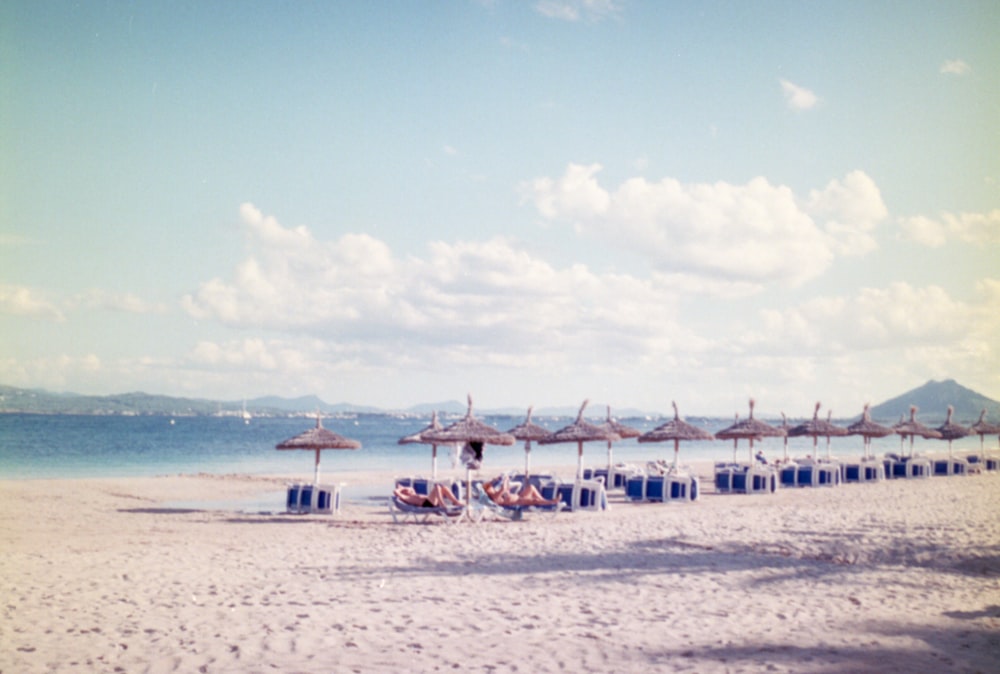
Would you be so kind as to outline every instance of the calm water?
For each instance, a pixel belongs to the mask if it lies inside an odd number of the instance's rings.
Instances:
[[[0,415],[0,477],[14,479],[135,476],[193,473],[301,474],[302,479],[312,479],[313,453],[306,451],[276,451],[274,445],[315,425],[307,419],[254,418],[248,425],[238,418],[178,417],[172,425],[168,417],[125,417]],[[340,434],[361,441],[363,449],[353,451],[326,450],[322,453],[321,468],[324,477],[360,471],[377,470],[399,473],[430,472],[431,447],[423,445],[398,445],[399,438],[425,428],[429,420],[362,415],[355,419],[324,419],[324,426]],[[633,439],[614,444],[614,460],[638,462],[672,458],[672,444],[639,444]],[[532,445],[531,464],[565,466],[570,477],[577,461],[576,445]],[[683,443],[681,447],[681,461],[732,459],[732,442],[725,441]],[[487,447],[484,467],[498,472],[524,466],[523,443],[508,447]],[[832,439],[832,453],[847,457],[861,454],[862,438],[850,436]],[[604,443],[585,444],[585,465],[606,464],[607,449]],[[788,440],[790,456],[812,453],[812,439],[793,438]],[[774,437],[757,444],[771,458],[782,456],[784,442]],[[947,442],[917,439],[917,452],[947,452]],[[484,417],[484,421],[504,430],[523,422],[523,417]],[[438,471],[445,475],[452,470],[450,447],[438,448]],[[899,451],[898,436],[874,441],[875,452]],[[978,435],[953,442],[956,451],[979,451]],[[644,432],[660,424],[663,420],[626,419],[621,421]],[[571,419],[533,419],[537,423],[554,430],[570,423]],[[731,424],[731,420],[706,421],[705,427],[713,432]],[[742,461],[748,457],[747,445],[741,441],[738,456]],[[997,447],[997,437],[988,438],[987,446]],[[820,439],[821,453],[825,453],[825,439]]]

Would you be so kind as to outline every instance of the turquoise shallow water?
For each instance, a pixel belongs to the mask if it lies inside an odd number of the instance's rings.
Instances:
[[[256,418],[246,425],[240,418],[192,417],[159,417],[8,415],[0,415],[0,477],[17,479],[134,476],[201,473],[301,474],[302,479],[312,479],[313,453],[305,451],[276,451],[274,445],[315,425],[310,419]],[[356,418],[324,418],[324,426],[342,435],[359,440],[363,446],[359,451],[324,451],[320,462],[324,479],[335,479],[338,474],[375,470],[403,474],[430,471],[431,447],[424,445],[398,445],[399,438],[423,429],[429,420],[378,415],[360,415]],[[633,439],[614,444],[614,459],[635,462],[673,458],[671,444],[639,444]],[[732,442],[714,441],[681,444],[681,462],[732,459]],[[578,453],[575,445],[532,446],[531,465],[575,467]],[[487,447],[484,469],[496,468],[497,472],[524,466],[523,443],[508,447]],[[832,453],[842,456],[860,455],[862,438],[850,436],[832,439]],[[605,465],[608,452],[604,443],[585,444],[585,465]],[[782,438],[771,438],[757,444],[771,459],[782,456],[784,444]],[[796,457],[813,451],[811,438],[793,438],[789,440],[789,454]],[[523,417],[484,417],[484,421],[504,431],[522,422]],[[947,452],[947,442],[917,439],[917,452]],[[979,451],[980,441],[976,435],[953,442],[955,452]],[[900,450],[898,436],[873,441],[876,453]],[[438,470],[443,473],[452,470],[450,447],[438,448]],[[645,432],[665,420],[625,419],[620,421]],[[553,430],[570,423],[570,419],[532,419]],[[717,431],[733,422],[720,419],[700,422],[710,431]],[[737,455],[742,461],[748,457],[747,443],[741,443]],[[986,445],[996,447],[997,437],[991,437]],[[820,439],[821,453],[825,453],[825,440]]]

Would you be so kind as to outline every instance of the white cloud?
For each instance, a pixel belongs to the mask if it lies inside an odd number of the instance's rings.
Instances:
[[[971,71],[971,66],[962,59],[951,59],[943,62],[939,69],[939,73],[961,76],[966,74]]]
[[[539,0],[535,5],[536,11],[549,18],[574,22],[583,19],[598,21],[608,17],[615,16],[620,12],[620,6],[613,0]]]
[[[986,213],[972,213],[964,212],[959,214],[943,213],[938,220],[924,216],[914,216],[898,219],[902,238],[930,247],[941,247],[952,239],[975,245],[1000,244],[1000,208]]]
[[[602,166],[570,164],[562,178],[541,177],[524,186],[524,192],[547,220],[572,222],[580,232],[590,233],[637,253],[662,273],[693,275],[717,283],[720,278],[731,283],[762,285],[771,282],[798,284],[822,274],[838,252],[866,253],[876,246],[870,232],[887,214],[876,184],[860,170],[848,174],[843,181],[832,180],[822,191],[812,191],[807,199],[798,199],[789,187],[772,185],[764,178],[755,178],[743,186],[721,182],[710,184],[685,184],[669,177],[654,184],[641,177],[627,180],[612,193],[601,186],[596,177]]]
[[[627,275],[597,274],[580,264],[560,270],[500,237],[481,242],[430,243],[425,257],[396,258],[384,243],[364,235],[347,235],[333,242],[309,241],[309,255],[301,256],[300,242],[273,231],[266,234],[267,241],[285,241],[287,245],[264,245],[265,233],[252,222],[247,223],[253,250],[227,280],[214,278],[183,299],[184,309],[201,320],[215,320],[238,329],[260,329],[338,345],[337,359],[356,358],[370,365],[397,367],[402,363],[443,363],[448,362],[549,365],[567,360],[573,353],[586,359],[596,352],[615,353],[649,340],[661,345],[665,334],[676,343],[694,339],[674,321],[677,290],[664,276],[642,279]],[[253,361],[257,367],[280,367],[275,361],[263,359],[259,341],[238,341],[223,345],[207,342],[196,347],[191,359],[204,364],[235,365]]]
[[[817,297],[794,307],[762,311],[759,329],[753,334],[752,341],[757,350],[793,355],[846,356],[857,353],[878,352],[901,354],[907,349],[925,349],[948,345],[957,350],[964,349],[963,345],[991,339],[1000,332],[1000,281],[987,279],[979,283],[980,302],[975,303],[956,300],[939,286],[918,287],[905,282],[895,282],[884,288],[862,288],[853,296]],[[990,350],[995,361],[1000,357],[1000,353],[995,347]]]
[[[843,254],[864,254],[875,249],[877,245],[872,235],[876,226],[888,217],[888,211],[882,199],[880,191],[874,181],[862,171],[856,170],[846,175],[843,181],[833,180],[821,191],[812,190],[804,208],[814,217],[823,222],[825,230],[832,235],[837,252]]]
[[[811,109],[816,106],[819,100],[818,96],[810,90],[799,86],[785,79],[781,79],[780,83],[787,103],[790,108],[801,111]]]
[[[58,306],[46,297],[39,291],[25,286],[0,284],[0,313],[4,313],[19,316],[24,316],[49,321],[62,322],[66,320],[65,316]]]

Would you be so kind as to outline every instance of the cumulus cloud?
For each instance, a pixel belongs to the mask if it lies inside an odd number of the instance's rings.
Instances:
[[[574,22],[583,19],[594,21],[598,21],[608,17],[617,15],[620,11],[619,5],[613,0],[539,0],[535,5],[536,11],[549,18]]]
[[[901,238],[930,247],[941,247],[951,239],[974,245],[1000,244],[1000,209],[995,209],[986,213],[944,213],[937,219],[924,216],[914,216],[901,218],[899,222]]]
[[[423,256],[396,257],[384,243],[366,235],[352,234],[325,243],[309,235],[305,248],[295,236],[260,229],[255,216],[246,223],[252,250],[228,278],[209,279],[181,302],[187,312],[198,319],[217,321],[238,329],[264,330],[338,345],[339,351],[325,354],[331,360],[355,359],[371,364],[463,362],[520,365],[533,360],[542,365],[562,361],[574,354],[618,353],[646,340],[661,345],[665,334],[677,343],[693,337],[674,320],[678,293],[665,277],[638,278],[620,274],[597,274],[581,264],[559,269],[501,237],[484,241],[432,242]],[[196,347],[191,359],[204,364],[234,365],[251,361],[261,368],[282,367],[271,349],[262,349],[263,343],[254,340],[221,344],[207,342]]]
[[[14,285],[0,284],[0,313],[29,317],[49,321],[62,322],[66,320],[65,316],[60,308],[40,291],[20,285]]]
[[[943,62],[939,69],[939,73],[960,76],[964,75],[971,71],[971,66],[962,59],[951,59]]]
[[[745,338],[748,351],[764,357],[783,358],[804,358],[828,362],[837,358],[848,367],[859,368],[862,363],[869,363],[873,372],[885,373],[895,366],[911,372],[925,372],[934,376],[955,376],[956,372],[968,371],[970,364],[989,372],[1000,366],[1000,351],[996,347],[996,335],[1000,333],[1000,280],[984,278],[977,286],[978,296],[966,301],[956,299],[937,285],[917,286],[904,282],[896,282],[882,288],[863,288],[852,296],[818,297],[789,308],[761,310],[759,320]],[[856,378],[865,380],[867,373],[859,369]]]
[[[641,255],[658,271],[668,274],[684,274],[741,284],[750,291],[770,282],[800,283],[824,273],[837,253],[865,253],[876,247],[871,231],[888,214],[876,185],[866,174],[857,170],[800,200],[787,186],[773,185],[761,176],[741,186],[723,182],[708,184],[686,184],[668,177],[654,184],[643,178],[630,178],[613,192],[602,187],[597,178],[602,166],[570,164],[562,178],[541,177],[523,186],[524,193],[547,220],[572,222],[579,231],[593,234]]]
[[[802,111],[811,109],[816,106],[819,101],[818,96],[810,90],[795,84],[782,78],[780,82],[786,101],[789,107],[794,110]]]

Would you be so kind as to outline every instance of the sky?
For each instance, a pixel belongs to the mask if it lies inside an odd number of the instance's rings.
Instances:
[[[1000,18],[997,2],[641,2],[637,0],[459,0],[432,2],[9,2],[0,3],[0,384],[96,395],[132,391],[228,400],[315,394],[326,400],[393,409],[472,396],[478,408],[574,405],[587,398],[617,407],[667,413],[675,400],[683,414],[744,415],[750,396],[763,412],[808,416],[816,401],[843,417],[933,380],[949,379],[1000,400]]]

